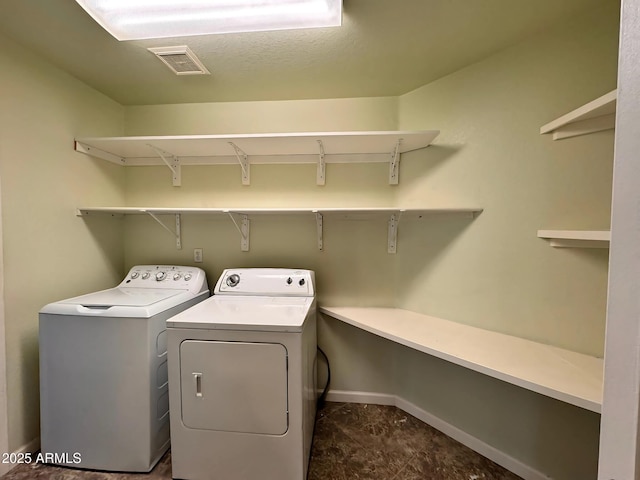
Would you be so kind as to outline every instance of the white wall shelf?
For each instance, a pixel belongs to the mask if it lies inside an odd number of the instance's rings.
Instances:
[[[617,90],[614,90],[584,105],[541,127],[540,134],[546,134],[551,133],[554,140],[573,137],[615,128],[615,116],[616,108]]]
[[[241,251],[249,251],[249,243],[250,217],[260,215],[313,216],[316,221],[318,248],[323,250],[323,222],[325,218],[329,218],[349,220],[363,220],[381,218],[388,219],[388,253],[396,253],[398,223],[402,220],[416,220],[435,215],[454,214],[474,218],[476,214],[482,212],[482,208],[395,208],[391,207],[373,208],[221,208],[156,208],[134,207],[82,207],[77,209],[76,214],[83,217],[102,215],[120,216],[127,215],[147,215],[151,217],[176,238],[176,247],[181,249],[180,226],[180,219],[182,214],[190,214],[220,216],[228,216],[240,233],[241,239]],[[175,217],[175,229],[171,228],[158,217],[167,215]]]
[[[597,413],[601,411],[603,387],[603,363],[602,359],[515,337],[400,309],[389,308],[320,307],[320,312],[376,335],[439,358],[538,393]]]
[[[75,139],[74,150],[124,166],[165,165],[171,170],[173,186],[181,186],[180,171],[182,165],[236,164],[240,166],[243,184],[248,185],[250,181],[250,164],[255,163],[317,163],[317,184],[324,185],[326,176],[325,168],[327,163],[378,162],[389,162],[389,184],[398,184],[400,156],[404,153],[428,147],[440,132],[436,130],[424,131],[380,131],[252,134],[223,135],[153,136],[121,137],[85,137]]]
[[[552,133],[554,140],[579,136],[615,128],[615,118],[617,102],[617,89],[606,94],[580,107],[541,127],[540,134]],[[609,248],[610,236],[610,231],[559,230],[538,230],[537,234],[539,238],[549,239],[551,247],[578,248]]]
[[[538,230],[537,235],[540,238],[549,239],[551,247],[578,248],[609,248],[611,233],[607,230],[596,231],[578,230]]]

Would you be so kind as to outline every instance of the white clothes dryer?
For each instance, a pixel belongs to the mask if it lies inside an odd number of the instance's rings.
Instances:
[[[217,283],[212,297],[167,321],[173,478],[188,480],[302,480],[306,478],[316,412],[316,309],[314,272],[308,270],[270,269],[226,269]]]
[[[170,445],[166,320],[210,296],[204,270],[195,267],[144,265],[132,268],[122,282],[113,288],[49,304],[42,308],[39,316],[41,448],[46,462],[79,468],[116,471],[149,472]]]

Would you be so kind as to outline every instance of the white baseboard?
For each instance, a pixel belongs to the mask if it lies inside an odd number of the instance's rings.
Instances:
[[[330,390],[327,394],[327,401],[354,403],[364,403],[376,405],[393,405],[429,425],[501,466],[526,480],[550,480],[548,476],[538,471],[490,445],[404,399],[394,395],[369,392]]]
[[[38,437],[31,441],[15,450],[12,454],[20,454],[29,453],[33,454],[37,452],[40,448],[40,438]],[[19,464],[3,463],[0,462],[0,476],[1,476],[7,473]]]
[[[386,405],[397,406],[396,395],[368,392],[349,391],[335,390],[331,390],[327,392],[326,401],[338,402],[355,403],[379,405]]]
[[[37,437],[21,447],[14,452],[15,453],[19,454],[20,453],[33,453],[37,452],[40,448],[40,437]]]

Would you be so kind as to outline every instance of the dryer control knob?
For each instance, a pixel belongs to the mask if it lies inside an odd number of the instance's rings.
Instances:
[[[174,281],[178,281],[181,277],[181,274],[180,273],[176,273],[175,275],[174,273],[173,279]]]
[[[303,278],[301,278],[298,283],[299,283],[300,286],[304,286],[305,284],[305,279]]]
[[[150,274],[149,272],[146,272],[142,274],[141,278],[144,280],[148,278],[149,278]]]
[[[291,277],[289,277],[288,279],[287,277],[286,283],[289,285],[291,285],[293,281]]]
[[[189,281],[192,277],[193,276],[189,273],[187,273],[184,275],[184,279],[187,281]]]
[[[240,281],[240,276],[237,274],[231,274],[226,280],[227,285],[230,287],[234,287],[238,285]]]
[[[139,272],[135,271],[131,274],[131,279],[135,279],[139,276]]]
[[[166,277],[166,272],[160,271],[161,272],[157,272],[155,276],[156,281],[161,281],[165,279]]]

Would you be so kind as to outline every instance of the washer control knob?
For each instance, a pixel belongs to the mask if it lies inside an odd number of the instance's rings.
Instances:
[[[139,272],[135,271],[131,274],[131,279],[135,279],[138,278],[139,274]]]
[[[291,285],[293,281],[291,277],[289,277],[288,279],[287,277],[286,283],[289,285]]]
[[[184,275],[184,279],[187,281],[189,281],[192,277],[191,273],[187,273]]]
[[[305,279],[303,278],[301,278],[298,283],[299,283],[300,286],[304,286],[305,284]]]
[[[177,281],[181,278],[181,274],[179,273],[175,273],[173,276],[173,280],[176,281]]]
[[[226,282],[229,287],[234,287],[238,285],[240,281],[240,276],[237,274],[233,274],[228,277],[227,276]]]
[[[158,272],[157,272],[155,276],[156,281],[161,281],[165,279],[166,277],[166,272],[162,271]]]
[[[146,272],[142,274],[141,278],[144,280],[149,278],[150,277],[150,273],[148,272]]]

